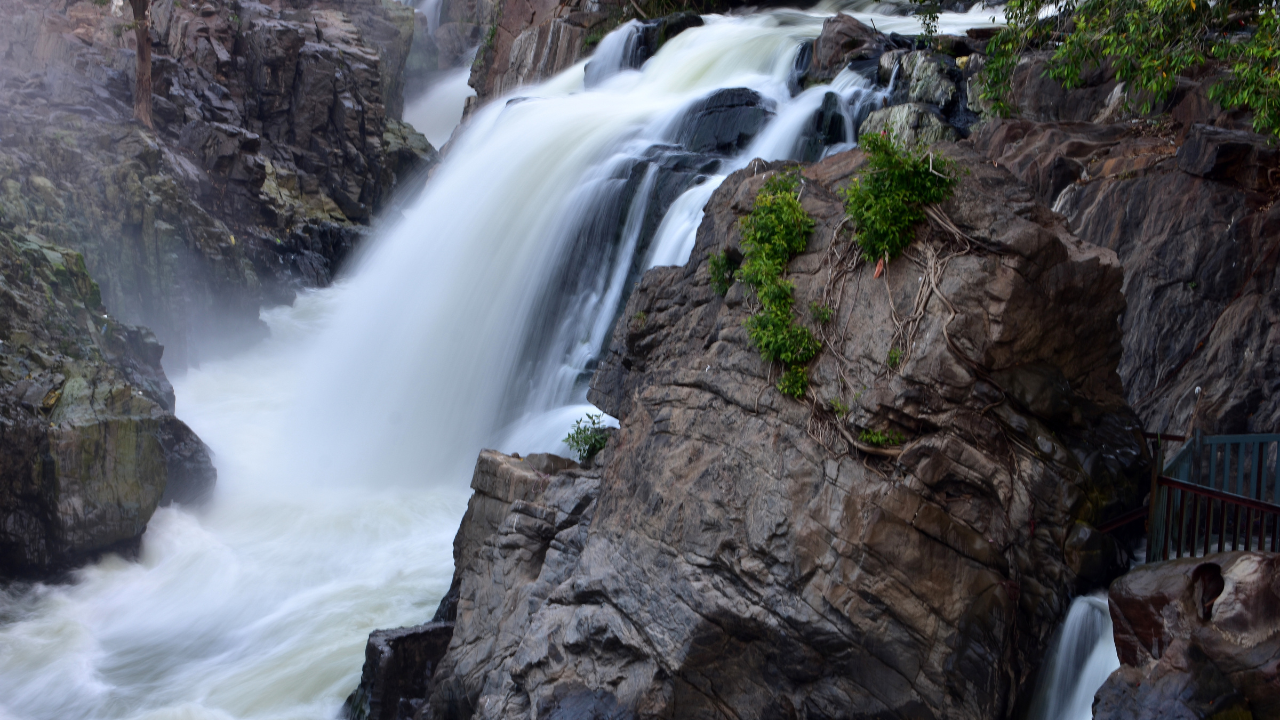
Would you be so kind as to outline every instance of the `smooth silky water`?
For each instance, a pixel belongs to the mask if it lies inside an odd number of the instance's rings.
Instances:
[[[821,102],[821,90],[791,96],[786,87],[798,45],[819,33],[823,14],[776,11],[742,18],[715,17],[673,39],[640,69],[596,67],[591,90],[584,91],[586,61],[537,87],[524,88],[483,108],[453,140],[448,157],[416,201],[363,250],[339,284],[301,295],[293,306],[263,311],[271,338],[237,357],[205,364],[175,378],[178,413],[212,448],[220,477],[213,501],[199,513],[169,507],[154,514],[136,562],[110,557],[77,572],[68,584],[7,587],[0,595],[0,719],[131,718],[145,719],[332,718],[357,682],[369,631],[429,620],[452,575],[451,542],[466,502],[471,469],[480,448],[568,453],[562,441],[572,422],[586,413],[586,381],[639,268],[687,262],[704,203],[727,173],[755,158],[794,158],[802,119]],[[643,223],[655,182],[645,160],[656,146],[669,143],[683,108],[719,88],[749,87],[778,103],[776,119],[740,157],[729,160],[673,201],[655,229]],[[601,203],[618,196],[618,174],[639,172],[637,190],[619,213],[618,241],[604,248],[583,244]],[[853,113],[865,110],[876,92],[846,73],[833,84]],[[446,136],[463,90],[452,77],[448,105],[439,109],[433,141]],[[989,11],[942,16],[943,32],[985,24]],[[858,15],[884,31],[918,32],[912,18]]]

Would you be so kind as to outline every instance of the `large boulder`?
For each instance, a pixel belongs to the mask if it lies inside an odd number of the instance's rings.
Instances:
[[[459,593],[453,638],[434,670],[417,718],[650,717],[761,718],[782,716],[982,718],[1005,717],[1026,694],[1047,641],[1075,593],[1107,582],[1124,558],[1111,543],[1111,564],[1070,561],[1072,539],[1139,502],[1140,452],[1115,370],[1120,352],[1121,273],[1114,253],[1079,242],[1014,179],[958,146],[944,146],[966,169],[956,196],[938,210],[945,226],[925,226],[907,256],[890,264],[882,277],[857,258],[837,190],[864,166],[861,152],[841,154],[805,170],[802,204],[817,222],[807,250],[788,265],[798,308],[826,302],[833,318],[815,328],[825,348],[810,367],[811,389],[800,402],[778,392],[776,368],[762,361],[742,326],[753,304],[740,285],[721,298],[710,287],[707,258],[712,252],[741,257],[739,223],[766,179],[786,166],[757,163],[730,176],[712,197],[688,266],[649,270],[635,289],[592,384],[591,400],[622,423],[592,470],[525,467],[530,462],[483,454],[476,475],[477,493],[456,545]],[[901,445],[887,446],[871,432],[902,435]]]
[[[1198,720],[1214,717],[1248,717],[1267,718],[1280,716],[1280,556],[1273,553],[1238,552],[1141,566],[1114,582],[1109,593],[1117,649],[1122,665],[1099,690],[1095,716],[1099,720],[1131,720],[1172,717]]]
[[[18,235],[0,225],[0,361],[0,577],[37,576],[64,569],[104,551],[131,549],[142,534],[153,512],[162,501],[197,502],[209,494],[216,476],[206,447],[173,413],[174,395],[159,365],[162,350],[148,330],[119,323],[105,313],[97,286],[88,276],[82,256],[31,233]]]
[[[921,103],[906,103],[876,110],[870,113],[860,126],[858,134],[877,133],[891,133],[898,142],[911,146],[919,144],[928,145],[959,139],[959,135],[955,128],[951,126],[934,106]]]
[[[877,63],[886,46],[886,38],[882,34],[851,16],[840,13],[825,20],[820,35],[813,41],[812,60],[805,81],[815,84],[828,83],[844,69],[855,63]]]

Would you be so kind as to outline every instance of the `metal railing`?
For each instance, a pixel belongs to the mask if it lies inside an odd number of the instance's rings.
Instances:
[[[1277,494],[1280,467],[1280,434],[1206,436],[1198,432],[1191,438],[1147,435],[1156,440],[1151,493],[1149,503],[1147,561],[1151,562],[1237,550],[1279,550],[1280,543],[1280,498]],[[1184,445],[1167,464],[1162,462],[1162,440],[1182,441]]]

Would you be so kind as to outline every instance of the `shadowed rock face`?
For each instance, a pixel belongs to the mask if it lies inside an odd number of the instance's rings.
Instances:
[[[1044,123],[1027,120],[991,121],[974,138],[974,146],[1030,184],[1039,199],[1064,215],[1072,231],[1089,242],[1115,250],[1125,269],[1124,351],[1119,368],[1128,398],[1148,429],[1187,434],[1198,428],[1211,433],[1274,432],[1280,425],[1279,341],[1273,329],[1280,318],[1280,265],[1280,208],[1269,201],[1275,187],[1275,150],[1256,134],[1206,125],[1203,121],[1229,122],[1231,118],[1185,107],[1197,99],[1189,92],[1163,132],[1147,132],[1145,124]]]
[[[188,427],[173,416],[173,392],[159,365],[162,350],[149,331],[119,323],[105,314],[97,286],[88,276],[82,256],[31,234],[19,236],[0,224],[0,432],[0,577],[40,575],[63,569],[103,551],[125,549],[137,541],[160,502],[199,502],[212,488],[216,476],[206,448]]]
[[[486,452],[476,468],[476,493],[456,542],[458,594],[456,624],[448,652],[435,665],[418,718],[666,717],[671,718],[1001,718],[1025,696],[1045,643],[1074,593],[1104,583],[1124,566],[1115,546],[1090,528],[1138,501],[1139,449],[1115,369],[1120,355],[1121,271],[1111,251],[1080,243],[1013,178],[957,146],[945,146],[969,172],[943,210],[968,241],[930,226],[881,279],[856,259],[836,190],[862,166],[860,152],[842,154],[805,170],[802,204],[818,223],[806,250],[788,266],[798,309],[822,301],[834,309],[831,323],[813,328],[825,341],[803,403],[777,392],[777,370],[762,361],[742,328],[754,302],[736,285],[722,298],[709,287],[706,257],[712,252],[740,253],[738,222],[775,166],[758,163],[726,179],[710,203],[689,265],[648,271],[637,286],[593,383],[592,401],[622,422],[593,470],[545,468]],[[882,449],[857,439],[861,429],[901,432],[905,445]]]
[[[1112,584],[1109,595],[1117,648],[1122,665],[1099,690],[1094,716],[1100,720],[1135,720],[1141,718],[1176,718],[1245,717],[1268,718],[1280,716],[1280,556],[1271,553],[1239,552],[1141,566]]]
[[[399,80],[412,29],[412,11],[400,5],[357,0],[299,8],[215,2],[188,4],[159,0],[152,6],[155,133],[132,123],[133,33],[122,30],[133,18],[112,16],[106,6],[0,0],[7,22],[0,29],[0,213],[23,229],[82,252],[108,307],[122,319],[152,328],[168,350],[166,362],[181,367],[262,337],[258,307],[291,300],[294,290],[326,284],[362,235],[371,212],[388,199],[397,177],[406,178],[435,161],[435,151],[414,131],[398,121]]]

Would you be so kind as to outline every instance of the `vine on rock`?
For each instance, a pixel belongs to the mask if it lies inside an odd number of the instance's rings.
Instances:
[[[746,320],[745,324],[752,342],[767,362],[780,362],[785,368],[777,387],[785,394],[799,399],[808,387],[808,377],[805,365],[817,355],[821,346],[811,330],[797,323],[793,311],[794,284],[783,278],[788,262],[805,249],[815,223],[799,202],[800,179],[794,172],[770,177],[757,195],[750,215],[742,220],[742,246],[744,257],[734,277],[754,290],[762,308]]]

